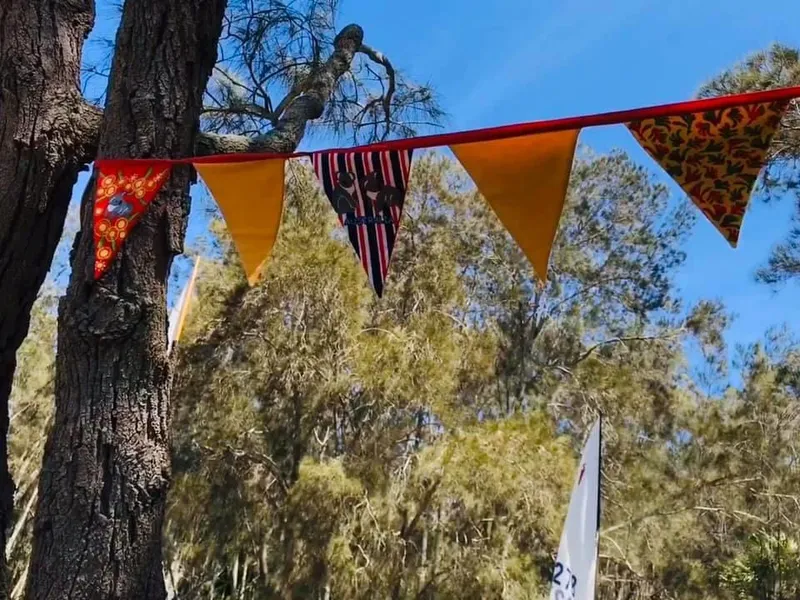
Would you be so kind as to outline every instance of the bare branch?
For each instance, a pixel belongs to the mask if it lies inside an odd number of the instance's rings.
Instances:
[[[348,71],[355,55],[362,45],[363,31],[360,26],[354,24],[344,27],[334,40],[334,51],[324,64],[310,73],[299,95],[289,102],[285,109],[277,108],[282,114],[271,131],[264,135],[250,139],[244,136],[238,136],[202,133],[197,140],[196,149],[197,155],[234,152],[269,152],[286,153],[294,151],[304,135],[308,121],[321,117],[326,104],[341,76]]]
[[[396,90],[396,73],[394,68],[388,58],[382,53],[374,49],[366,44],[362,43],[358,51],[368,56],[372,61],[384,66],[388,80],[388,86],[383,95],[382,100],[384,114],[386,125],[382,139],[386,139],[391,131],[391,109],[392,99]]]
[[[670,334],[658,336],[640,336],[618,337],[602,341],[588,348],[575,362],[572,366],[574,366],[588,358],[593,353],[597,350],[605,346],[619,344],[625,344],[626,342],[637,341],[662,341],[668,339],[672,339],[678,335],[678,332],[671,332]]]

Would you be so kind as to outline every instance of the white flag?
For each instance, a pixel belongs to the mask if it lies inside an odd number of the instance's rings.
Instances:
[[[595,596],[595,583],[597,559],[599,516],[601,427],[599,419],[592,428],[584,447],[571,498],[553,574],[550,600],[593,600]]]

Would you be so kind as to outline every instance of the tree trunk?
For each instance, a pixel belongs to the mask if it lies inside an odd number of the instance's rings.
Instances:
[[[170,404],[171,368],[167,351],[166,281],[172,257],[182,250],[189,204],[190,167],[175,168],[170,179],[134,230],[107,275],[93,284],[93,184],[87,189],[82,206],[82,233],[76,237],[72,260],[72,274],[67,294],[60,302],[56,386],[56,417],[46,445],[34,531],[34,544],[27,592],[29,600],[126,599],[134,600],[163,599],[166,595],[162,571],[161,531],[170,472]],[[177,157],[191,155],[197,132],[203,92],[215,62],[225,0],[126,0],[118,33],[98,151],[100,157]]]
[[[87,105],[80,95],[79,78],[83,41],[91,29],[94,17],[93,0],[61,2],[54,0],[0,0],[0,545],[0,599],[8,594],[5,566],[5,542],[12,515],[14,487],[8,468],[7,445],[9,399],[16,363],[16,352],[28,332],[31,308],[48,271],[59,239],[77,175],[91,159],[101,112]]]

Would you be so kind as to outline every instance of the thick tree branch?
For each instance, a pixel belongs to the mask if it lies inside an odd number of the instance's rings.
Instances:
[[[166,596],[162,567],[162,530],[170,472],[172,362],[167,351],[166,283],[173,256],[181,250],[189,204],[190,168],[176,168],[137,226],[136,235],[126,240],[125,251],[98,285],[89,284],[96,254],[92,234],[77,236],[71,257],[72,273],[66,295],[59,302],[54,421],[47,438],[39,483],[26,596],[29,600],[105,598],[163,600]],[[205,88],[217,58],[217,50],[226,0],[125,0],[116,39],[105,112],[98,135],[98,157],[182,157],[191,156]],[[82,231],[93,231],[92,190],[83,196]],[[81,55],[77,47],[71,59],[75,72],[65,89],[75,88]],[[65,214],[76,178],[71,176],[61,184],[67,198],[61,209]],[[76,0],[34,3],[38,5],[72,6]],[[108,343],[109,339],[128,333],[124,345]],[[41,36],[41,14],[29,31]],[[63,71],[60,53],[54,60],[54,74]],[[96,112],[84,106],[90,124]],[[62,225],[52,235],[58,242]]]
[[[14,484],[8,464],[8,410],[18,351],[29,330],[32,307],[49,269],[61,235],[74,184],[79,172],[91,158],[98,130],[94,113],[82,100],[77,85],[84,42],[94,23],[94,2],[90,0],[0,2],[0,215],[0,391],[0,598],[8,598],[9,588],[5,556],[6,535],[13,520]]]
[[[343,28],[334,40],[334,51],[325,63],[313,71],[305,81],[291,90],[271,115],[274,119],[275,127],[264,135],[256,136],[202,132],[197,136],[194,155],[205,156],[216,154],[276,152],[281,153],[294,151],[302,138],[308,122],[320,117],[339,80],[350,68],[357,53],[361,53],[384,67],[388,80],[387,88],[382,99],[386,123],[390,124],[392,99],[396,89],[396,71],[388,58],[382,53],[363,43],[363,29],[358,25],[352,24]],[[99,107],[84,101],[75,112],[74,130],[79,141],[81,158],[87,162],[93,159],[97,150],[97,142],[103,112]],[[205,108],[206,112],[224,112],[225,108]],[[268,116],[260,108],[258,117]]]
[[[273,152],[293,152],[303,137],[307,123],[322,116],[326,103],[332,94],[340,77],[348,71],[356,54],[362,52],[384,65],[390,75],[389,91],[393,89],[393,68],[383,54],[363,45],[363,30],[360,26],[354,24],[344,27],[334,40],[334,51],[323,65],[311,73],[301,88],[291,91],[274,112],[277,117],[274,129],[263,135],[253,137],[231,134],[225,135],[205,132],[198,135],[195,145],[195,156],[205,156],[215,154]],[[80,155],[87,162],[92,160],[96,155],[102,112],[101,108],[84,101],[75,110],[74,129],[81,150]]]
[[[275,112],[280,115],[273,129],[265,135],[252,138],[245,136],[202,133],[198,136],[194,150],[198,156],[229,153],[264,152],[288,153],[294,151],[304,135],[307,123],[322,116],[326,103],[332,94],[340,77],[348,71],[356,54],[363,46],[363,30],[359,25],[352,24],[343,28],[334,40],[334,51],[323,65],[311,72],[298,95],[292,98],[293,91],[287,97],[291,99],[285,107],[283,101]]]
[[[73,122],[73,134],[75,137],[75,142],[76,154],[81,162],[86,163],[93,161],[97,153],[100,129],[103,117],[103,111],[97,106],[90,103],[81,98],[75,107]]]

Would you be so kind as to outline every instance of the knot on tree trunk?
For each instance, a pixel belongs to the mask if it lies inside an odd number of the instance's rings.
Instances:
[[[78,308],[76,312],[77,328],[80,334],[106,340],[118,340],[130,335],[142,318],[143,312],[143,306],[138,302],[124,298],[99,285],[94,285],[86,303]]]
[[[363,28],[356,24],[349,24],[342,29],[336,36],[333,43],[335,49],[354,52],[362,45],[364,34]]]

